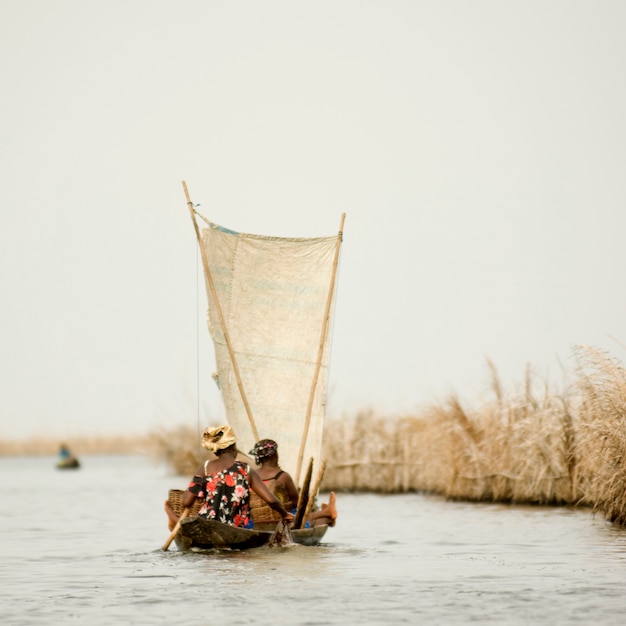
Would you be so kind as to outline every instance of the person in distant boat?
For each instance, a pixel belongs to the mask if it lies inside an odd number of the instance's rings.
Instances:
[[[291,511],[295,515],[299,497],[299,492],[290,474],[280,468],[277,443],[271,439],[262,439],[256,443],[253,449],[248,452],[255,460],[256,464],[261,466],[256,470],[267,487],[282,503],[284,507]],[[334,492],[330,492],[329,503],[321,505],[321,509],[310,513],[307,518],[307,525],[313,526],[325,524],[334,527],[337,515],[336,504],[336,497]],[[255,516],[253,507],[252,512],[253,520]]]
[[[198,515],[234,526],[248,528],[253,527],[250,515],[250,488],[288,523],[294,518],[283,506],[280,501],[265,485],[259,474],[246,463],[237,460],[236,438],[231,427],[226,425],[219,427],[205,430],[202,436],[202,446],[216,455],[216,459],[206,462],[198,468],[182,498],[182,507],[191,507],[198,498],[203,502]],[[178,519],[169,502],[165,501],[165,511],[168,517],[168,528],[173,531]]]
[[[61,444],[59,448],[59,459],[56,466],[60,469],[71,469],[78,468],[80,464],[77,458],[73,456],[69,449],[65,444]]]

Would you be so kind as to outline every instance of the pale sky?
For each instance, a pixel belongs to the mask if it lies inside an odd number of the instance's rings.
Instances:
[[[212,380],[213,354],[204,321],[205,295],[199,282],[197,246],[181,185],[184,179],[199,210],[216,223],[244,232],[302,237],[337,234],[342,211],[346,213],[330,373],[328,417],[351,416],[363,409],[390,416],[410,414],[455,392],[468,400],[490,385],[486,358],[491,358],[506,384],[521,384],[527,364],[556,386],[574,366],[573,347],[581,343],[606,349],[622,360],[626,343],[626,234],[626,3],[620,1],[392,1],[240,2],[137,0],[0,0],[0,311],[0,438],[134,433],[180,424],[200,425],[219,423],[224,411]]]

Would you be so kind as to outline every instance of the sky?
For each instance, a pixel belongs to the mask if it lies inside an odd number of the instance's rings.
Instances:
[[[145,433],[177,425],[218,424],[224,411],[211,377],[214,359],[205,323],[205,299],[197,246],[181,183],[184,179],[199,211],[216,223],[246,233],[304,237],[336,234],[345,211],[328,392],[328,418],[341,418],[367,411],[389,417],[411,415],[454,394],[470,403],[489,391],[489,359],[506,387],[522,384],[527,366],[556,387],[575,367],[574,346],[589,345],[625,357],[626,109],[626,2],[481,0],[258,2],[131,0],[0,0],[0,439]]]

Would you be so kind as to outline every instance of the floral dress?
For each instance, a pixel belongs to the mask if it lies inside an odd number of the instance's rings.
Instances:
[[[194,476],[189,485],[188,490],[203,501],[198,515],[237,527],[251,527],[250,510],[249,465],[236,460],[230,467],[210,475]]]

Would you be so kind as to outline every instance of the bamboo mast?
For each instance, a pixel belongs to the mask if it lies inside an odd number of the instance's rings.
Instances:
[[[322,326],[318,351],[316,366],[310,391],[303,433],[300,445],[295,478],[297,484],[299,480],[306,442],[308,435],[312,410],[316,388],[318,382],[325,341],[327,333],[334,290],[339,256],[339,252],[343,237],[343,229],[346,215],[344,212],[341,217],[340,227],[336,245],[330,284]]]
[[[237,383],[244,406],[254,435],[255,441],[259,440],[258,431],[245,392],[236,359],[217,294],[203,243],[201,237],[194,210],[187,187],[186,182],[182,181],[183,187],[198,243],[200,248],[205,275],[216,309],[232,363]]]

